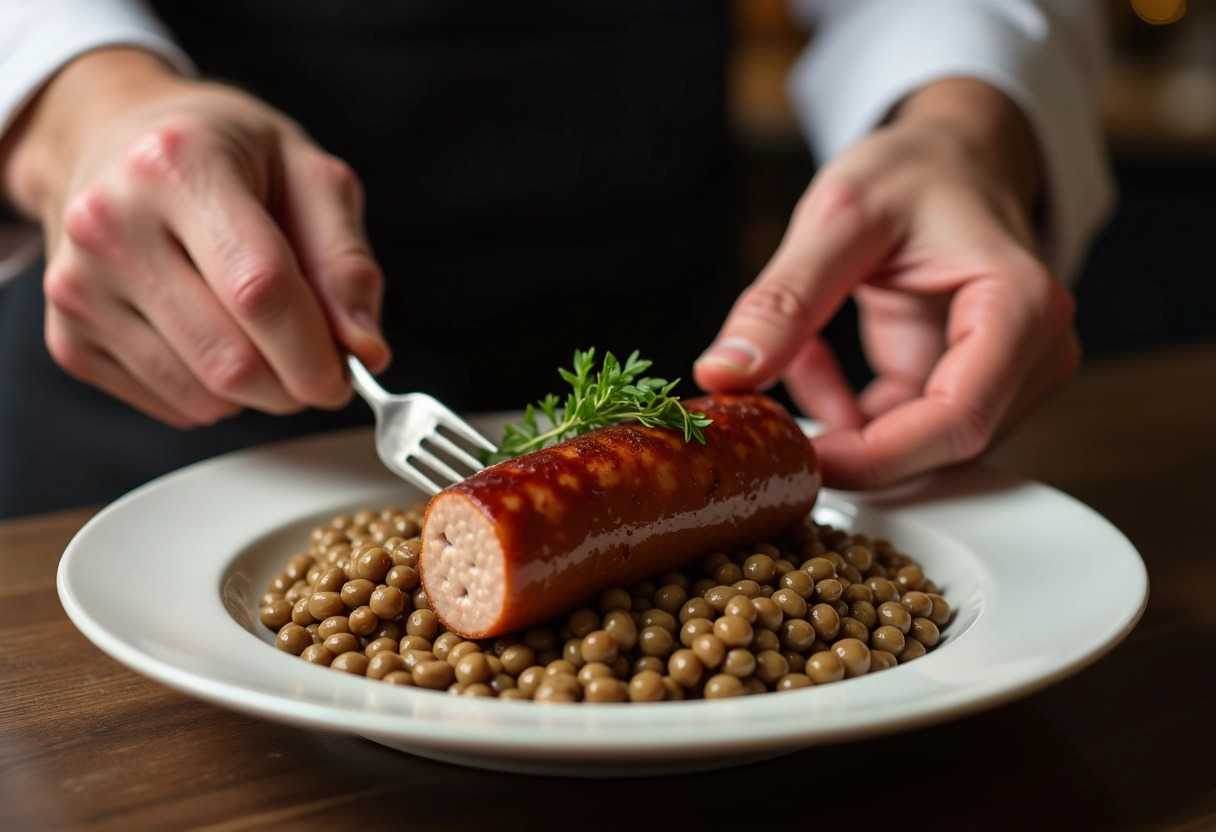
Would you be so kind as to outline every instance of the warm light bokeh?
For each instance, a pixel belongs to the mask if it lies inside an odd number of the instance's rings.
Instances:
[[[1186,0],[1132,0],[1132,8],[1141,19],[1151,24],[1160,25],[1172,23],[1182,18],[1186,12]]]

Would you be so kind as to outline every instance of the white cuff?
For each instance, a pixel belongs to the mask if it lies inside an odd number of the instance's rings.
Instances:
[[[916,89],[943,78],[966,77],[981,80],[1002,91],[1021,108],[1037,137],[1045,167],[1047,206],[1042,237],[1046,263],[1060,279],[1072,280],[1081,263],[1091,237],[1113,204],[1113,189],[1095,107],[1100,44],[1095,45],[1093,32],[1080,32],[1087,43],[1078,43],[1064,25],[1034,3],[1011,0],[964,2],[957,0],[872,0],[854,3],[830,16],[790,75],[789,95],[818,158],[829,159],[878,126],[896,104]]]
[[[62,67],[80,55],[97,48],[122,45],[143,48],[160,56],[182,73],[193,74],[194,66],[142,3],[131,0],[6,0],[0,7],[0,136],[4,132],[41,87]],[[20,272],[34,260],[39,250],[40,232],[38,228],[0,215],[0,284]]]

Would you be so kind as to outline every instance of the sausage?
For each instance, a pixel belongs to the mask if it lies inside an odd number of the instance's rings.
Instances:
[[[821,482],[817,456],[796,422],[779,404],[759,394],[709,396],[685,402],[690,412],[703,411],[714,421],[704,429],[705,443],[686,442],[681,432],[632,424],[602,428],[545,449],[502,462],[440,492],[426,507],[419,570],[433,610],[449,629],[466,638],[492,637],[550,620],[614,586],[629,586],[660,572],[682,568],[713,551],[732,549],[780,535],[805,517],[814,504]]]

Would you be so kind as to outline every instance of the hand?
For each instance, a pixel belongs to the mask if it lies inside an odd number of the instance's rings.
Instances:
[[[89,53],[62,70],[26,113],[0,158],[9,203],[44,225],[47,252],[45,335],[49,352],[65,370],[171,425],[187,427],[212,423],[248,407],[282,415],[309,406],[337,408],[351,397],[341,353],[351,351],[376,372],[389,362],[388,348],[378,330],[382,277],[363,234],[361,185],[347,166],[322,152],[285,116],[235,89],[177,78],[152,55],[121,48]]]
[[[737,301],[714,344],[694,367],[697,383],[711,391],[757,388],[783,378],[795,402],[829,429],[815,441],[828,485],[847,488],[877,487],[978,455],[1001,433],[1074,375],[1080,349],[1071,327],[1073,300],[1035,256],[1030,218],[1038,193],[1038,164],[1028,130],[1012,104],[994,90],[973,81],[945,81],[912,96],[890,122],[827,164],[814,179],[795,211],[785,237],[769,264]],[[829,347],[817,335],[851,292],[858,304],[863,345],[876,379],[858,395],[849,388]]]

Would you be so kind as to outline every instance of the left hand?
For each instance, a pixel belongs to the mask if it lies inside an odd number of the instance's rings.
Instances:
[[[737,301],[714,344],[695,365],[695,381],[709,391],[756,389],[783,379],[797,404],[829,429],[815,441],[828,485],[846,488],[876,488],[981,454],[993,440],[1074,375],[1081,353],[1072,327],[1073,299],[1036,257],[1031,217],[1038,195],[1038,163],[1030,133],[1017,110],[1002,94],[978,82],[954,80],[936,83],[908,99],[892,120],[835,158],[818,173],[793,214],[785,238],[767,266]],[[877,378],[857,395],[849,388],[829,347],[817,334],[851,292],[858,303],[864,349]]]

